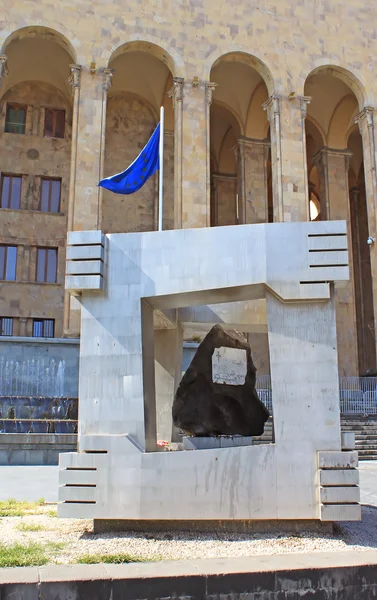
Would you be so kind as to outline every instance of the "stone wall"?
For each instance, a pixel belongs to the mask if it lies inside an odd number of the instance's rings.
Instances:
[[[155,68],[138,73],[145,81],[143,97],[121,92],[122,100],[118,100],[119,86],[111,93],[111,73],[103,71],[114,65],[121,72],[117,59],[129,51],[151,56],[163,63],[174,79],[174,117],[169,124],[170,134],[174,120],[174,137],[166,138],[164,227],[202,227],[210,224],[210,113],[212,101],[231,99],[234,130],[242,138],[265,140],[270,122],[273,205],[274,221],[308,219],[305,131],[305,121],[331,123],[331,116],[320,117],[343,85],[354,100],[352,112],[336,119],[336,127],[331,127],[331,141],[338,150],[344,147],[349,132],[353,130],[356,111],[363,142],[369,234],[376,234],[375,213],[377,194],[374,108],[377,101],[377,84],[373,75],[377,62],[374,50],[377,22],[372,1],[351,0],[346,5],[338,0],[330,4],[283,0],[268,6],[241,2],[236,12],[232,1],[226,0],[220,12],[207,0],[189,10],[179,3],[166,6],[156,18],[155,0],[145,0],[142,13],[136,0],[125,4],[120,0],[104,5],[94,0],[92,13],[85,2],[79,5],[71,0],[54,8],[49,0],[45,0],[37,7],[16,1],[5,11],[0,37],[0,71],[3,118],[6,98],[33,106],[28,115],[26,136],[0,134],[1,169],[25,173],[25,200],[39,196],[30,179],[44,172],[62,173],[66,207],[63,216],[32,214],[0,215],[1,243],[18,240],[22,285],[3,283],[0,314],[17,317],[48,316],[56,319],[56,335],[63,334],[63,266],[59,268],[59,286],[29,285],[29,248],[37,243],[33,230],[38,232],[38,242],[59,246],[63,265],[66,212],[70,213],[72,228],[80,230],[99,227],[102,213],[104,231],[132,231],[156,229],[157,184],[154,178],[133,198],[114,198],[96,188],[100,174],[123,170],[146,141],[158,118],[157,106],[168,102],[166,90],[156,92]],[[73,99],[72,165],[69,169],[69,114],[66,141],[39,137],[43,104],[71,107],[70,94],[66,81],[72,64],[79,64]],[[342,373],[355,374],[358,368],[356,336],[354,298],[352,283],[339,300],[339,351]],[[263,156],[253,153],[245,163],[240,200],[245,201],[245,223],[263,220],[265,209],[266,178],[260,171]],[[262,84],[265,96],[253,93],[249,101],[242,95],[249,77],[224,81],[216,89],[210,80],[217,77],[216,65],[221,57],[226,61],[247,63],[257,86]],[[377,279],[377,246],[370,250],[372,279]],[[34,42],[46,40],[46,51],[39,55],[31,51]],[[78,324],[69,329],[66,304],[65,334],[78,335]],[[329,77],[341,86],[321,86],[321,77]],[[221,223],[235,222],[233,214],[219,213]],[[331,168],[332,190],[338,186],[338,175]],[[15,332],[30,333],[30,327],[18,324]],[[319,135],[328,146],[327,129],[323,126]],[[248,114],[247,128],[238,116]],[[310,73],[313,77],[309,88],[305,85]],[[265,111],[260,107],[268,95]],[[256,194],[250,194],[250,185],[255,187]],[[372,302],[376,313],[376,292]],[[344,204],[338,214],[346,214]],[[145,107],[154,104],[152,113]],[[311,105],[305,94],[312,95]],[[233,198],[233,189],[226,196]],[[72,176],[68,193],[70,171]]]
[[[65,265],[66,223],[70,166],[71,122],[71,107],[62,94],[50,85],[39,82],[25,82],[15,86],[5,94],[0,103],[0,171],[5,174],[22,175],[21,210],[4,209],[0,211],[0,243],[18,245],[16,282],[1,282],[1,316],[14,317],[14,335],[32,335],[32,318],[46,318],[55,320],[55,335],[59,337],[63,332],[64,281]],[[58,249],[57,283],[35,283],[36,246],[52,247]],[[41,180],[43,176],[62,178],[60,212],[55,214],[38,211],[41,189]],[[5,116],[7,101],[27,105],[27,114],[25,135],[4,133]],[[52,107],[66,110],[65,136],[63,139],[44,137],[44,109]]]
[[[167,561],[151,564],[103,565],[85,565],[34,567],[24,570],[22,582],[14,569],[1,569],[0,592],[5,600],[15,597],[19,600],[40,600],[47,597],[56,600],[103,600],[113,597],[128,600],[143,598],[147,600],[187,600],[223,600],[228,597],[234,600],[293,600],[302,599],[331,600],[368,600],[374,597],[377,583],[375,552],[363,552],[319,553],[301,554],[299,560],[296,554],[219,560]]]

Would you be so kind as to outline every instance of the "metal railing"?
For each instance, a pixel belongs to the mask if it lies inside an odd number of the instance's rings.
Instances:
[[[339,377],[339,397],[341,414],[370,415],[377,414],[377,377]],[[271,387],[271,380],[269,375],[257,376],[256,387],[260,399],[271,413],[273,412],[273,393]]]

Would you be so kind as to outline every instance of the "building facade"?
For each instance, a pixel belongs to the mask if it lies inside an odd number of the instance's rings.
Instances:
[[[10,336],[77,337],[79,333],[79,304],[64,291],[66,230],[102,229],[106,234],[157,229],[158,181],[155,175],[133,196],[119,196],[97,187],[99,179],[125,169],[142,149],[158,122],[160,105],[165,106],[164,193],[163,229],[318,219],[344,219],[348,222],[352,280],[336,286],[339,363],[341,376],[358,376],[376,368],[377,268],[376,226],[377,189],[375,109],[377,105],[377,13],[371,1],[281,0],[275,3],[226,0],[217,6],[208,0],[178,2],[136,1],[50,3],[43,0],[37,5],[6,1],[0,11],[0,334]],[[258,368],[268,373],[267,343],[262,334],[250,340]]]

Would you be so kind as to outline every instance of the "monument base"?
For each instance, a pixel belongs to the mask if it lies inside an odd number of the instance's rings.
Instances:
[[[224,448],[244,446],[252,445],[252,437],[250,436],[235,435],[231,436],[223,435],[218,436],[209,437],[199,436],[183,436],[182,438],[184,450],[198,450],[203,449]]]
[[[140,520],[94,519],[94,534],[113,532],[144,532],[146,533],[157,532],[179,531],[209,533],[237,533],[241,534],[256,533],[299,533],[305,531],[310,532],[329,533],[333,532],[333,522],[322,522],[314,519],[306,520],[193,520]]]

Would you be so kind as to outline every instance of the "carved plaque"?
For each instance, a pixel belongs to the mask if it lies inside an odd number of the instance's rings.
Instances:
[[[212,379],[214,383],[233,385],[243,385],[245,382],[245,378],[247,371],[247,359],[246,350],[243,349],[231,348],[223,346],[215,349],[212,356]]]

